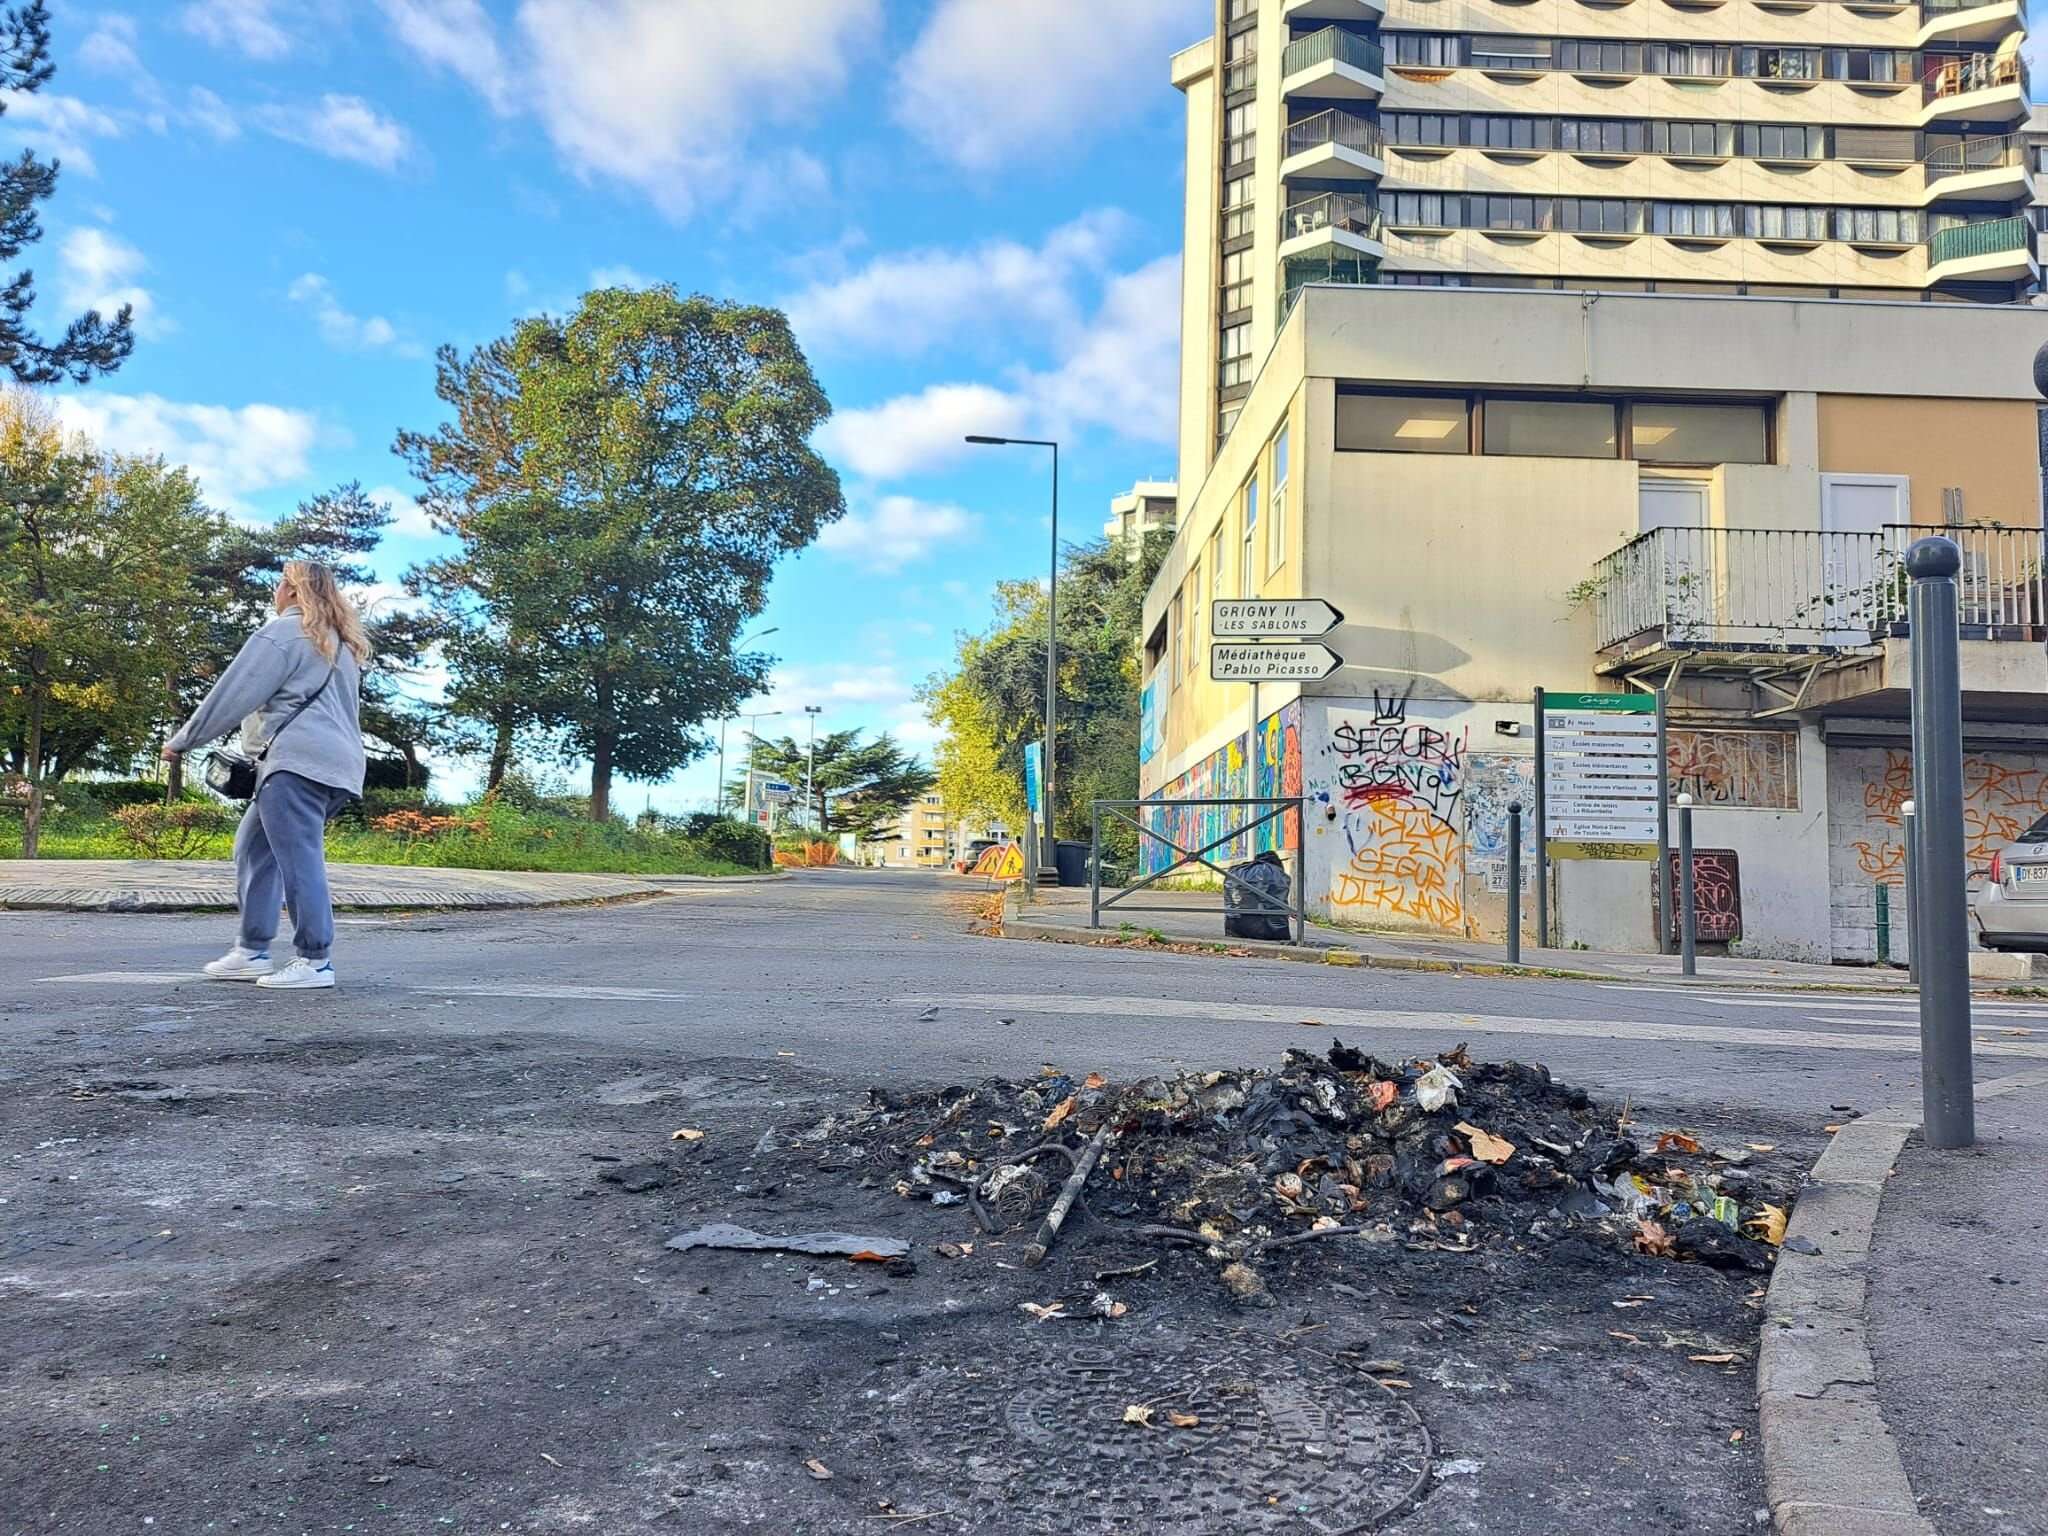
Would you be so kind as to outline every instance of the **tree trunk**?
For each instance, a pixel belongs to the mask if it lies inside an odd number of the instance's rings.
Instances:
[[[25,753],[25,772],[27,783],[27,803],[24,814],[22,858],[38,859],[43,805],[42,741],[46,690],[41,681],[31,681],[32,692]],[[41,669],[32,662],[31,677],[35,678]]]
[[[406,765],[406,788],[410,789],[419,786],[423,777],[417,744],[409,741],[400,744],[403,758]]]
[[[184,761],[182,755],[169,761],[166,765],[166,785],[165,804],[175,804],[182,796],[184,785]]]
[[[608,820],[614,744],[614,737],[607,732],[596,737],[592,758],[592,774],[590,804],[590,820],[601,823]]]
[[[486,785],[487,791],[496,789],[502,781],[511,763],[514,741],[514,726],[509,712],[500,712],[495,722],[495,736],[488,767]]]

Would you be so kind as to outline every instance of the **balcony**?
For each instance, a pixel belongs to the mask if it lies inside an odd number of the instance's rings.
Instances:
[[[1985,281],[2020,280],[2035,271],[2033,228],[2025,213],[2002,218],[1957,225],[1935,232],[1928,241],[1928,277],[1930,281],[1980,280]]]
[[[2024,60],[2014,51],[1956,56],[1937,60],[1923,75],[1923,104],[1919,119],[1923,126],[1948,119],[1978,121],[2015,121],[2025,118],[2029,109],[2029,72]]]
[[[1792,653],[1816,655],[1865,651],[1906,633],[1905,551],[1915,539],[1939,532],[1959,542],[1964,555],[1959,594],[1964,639],[2039,642],[2048,637],[2048,586],[2044,586],[2044,537],[2041,529],[1977,525],[1940,528],[1892,525],[1876,532],[1666,527],[1643,534],[1600,562],[1589,588],[1595,610],[1596,644],[1611,671],[1683,661],[1741,669]]]
[[[1385,152],[1380,130],[1373,121],[1333,108],[1288,125],[1286,151],[1281,167],[1282,179],[1299,176],[1376,182],[1385,172]]]
[[[1381,47],[1358,35],[1333,25],[1289,43],[1283,55],[1282,97],[1303,94],[1324,98],[1378,99],[1384,88],[1384,59]]]
[[[2020,0],[1920,0],[1919,9],[1921,23],[1916,42],[1923,46],[1930,41],[1995,43],[2009,33],[2019,30],[2024,25]]]
[[[2023,199],[2032,200],[2033,191],[2026,140],[2018,133],[1969,140],[1930,151],[1923,162],[1927,192],[1926,201]]]
[[[1380,212],[1368,197],[1353,193],[1325,192],[1291,205],[1283,212],[1278,255],[1284,263],[1304,258],[1329,258],[1347,254],[1377,260],[1385,256]]]

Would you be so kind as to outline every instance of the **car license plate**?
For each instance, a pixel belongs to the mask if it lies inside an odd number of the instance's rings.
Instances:
[[[2016,884],[2032,884],[2039,883],[2048,884],[2048,864],[2022,864],[2012,866],[2013,879]]]

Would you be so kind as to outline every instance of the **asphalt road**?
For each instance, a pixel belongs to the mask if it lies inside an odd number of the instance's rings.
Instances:
[[[1022,1273],[930,1258],[908,1284],[855,1289],[842,1261],[660,1254],[661,1239],[689,1219],[906,1232],[928,1249],[958,1217],[762,1155],[762,1126],[805,1124],[859,1101],[861,1088],[1033,1076],[1043,1064],[1123,1076],[1276,1061],[1287,1048],[1345,1041],[1396,1060],[1468,1042],[1474,1056],[1531,1060],[1640,1116],[1811,1158],[1824,1124],[1913,1094],[1915,1027],[1905,1000],[1500,980],[992,940],[966,933],[968,882],[920,874],[831,872],[605,908],[343,919],[336,991],[277,995],[195,974],[233,935],[226,917],[0,913],[0,1445],[0,1534],[167,1530],[821,1533],[874,1528],[879,1497],[939,1499],[968,1448],[893,1444],[906,1362],[997,1359],[1037,1339],[1057,1377],[1080,1335],[1017,1334]],[[1749,1367],[1677,1320],[1755,1315],[1749,1280],[1623,1257],[1586,1271],[1410,1256],[1418,1266],[1349,1292],[1378,1352],[1418,1362],[1417,1407],[1436,1436],[1434,1492],[1388,1533],[1747,1530],[1759,1493]],[[1131,1296],[1160,1362],[1234,1324],[1199,1277]],[[2048,1006],[1979,1004],[1980,1076],[2039,1066],[2048,1052]],[[1083,1531],[1071,1513],[1156,1461],[1074,1464],[1069,1499],[1014,1529]],[[602,1182],[599,1171],[663,1156],[685,1164],[681,1185],[645,1196]],[[1300,1462],[1229,1528],[1266,1529]],[[707,1130],[697,1152],[667,1140],[676,1123]],[[1082,1278],[1097,1263],[1084,1248],[1055,1256]]]

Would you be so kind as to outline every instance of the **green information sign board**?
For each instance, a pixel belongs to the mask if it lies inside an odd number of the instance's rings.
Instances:
[[[1655,695],[1639,693],[1567,693],[1546,691],[1543,697],[1544,712],[1608,712],[1628,714],[1653,714],[1657,711]]]

